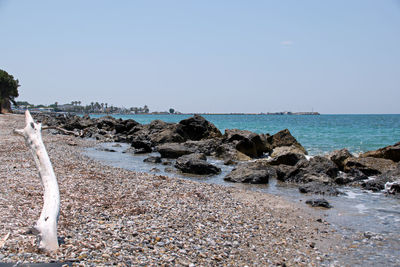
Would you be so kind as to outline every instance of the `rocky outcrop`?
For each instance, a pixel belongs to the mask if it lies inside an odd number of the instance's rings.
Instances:
[[[272,152],[270,158],[271,156],[270,164],[273,165],[279,165],[281,164],[293,166],[297,164],[300,160],[306,160],[304,153],[302,150],[295,146],[281,146],[283,147],[278,147],[274,148]]]
[[[400,180],[400,163],[398,163],[394,169],[390,170],[387,171],[380,175],[376,176],[371,179],[364,181],[361,185],[364,189],[374,191],[381,191],[385,189],[385,185],[388,184],[395,182]]]
[[[365,158],[369,157],[376,158],[381,158],[391,160],[395,162],[399,162],[400,160],[400,142],[397,143],[393,145],[384,147],[374,151],[369,151],[360,155],[361,158]]]
[[[143,160],[143,162],[152,163],[162,163],[162,161],[161,157],[157,157],[151,156],[153,157],[149,157]]]
[[[271,150],[277,147],[288,146],[288,147],[292,146],[296,147],[301,150],[304,154],[307,154],[307,152],[301,144],[293,137],[288,129],[285,129],[273,135],[268,137],[267,140],[268,143],[271,148]]]
[[[268,183],[270,178],[276,178],[277,176],[276,170],[273,166],[267,167],[262,168],[264,169],[259,169],[245,165],[240,165],[234,169],[227,175],[224,178],[225,181],[234,182],[248,183],[255,184],[264,184]]]
[[[346,149],[340,149],[342,150],[337,150],[332,152],[329,157],[339,168],[342,172],[344,170],[345,162],[346,159],[353,157],[351,153]]]
[[[319,199],[310,199],[306,201],[306,205],[307,204],[313,207],[319,207],[328,208],[332,208],[332,207],[327,200],[318,198]]]
[[[182,144],[176,143],[165,143],[167,144],[163,144],[156,147],[156,150],[160,153],[161,157],[166,158],[178,158],[184,155],[194,153],[194,150],[188,148]]]
[[[317,182],[310,182],[300,186],[299,189],[300,192],[305,194],[307,193],[324,195],[335,196],[336,196],[342,193],[335,187],[330,184],[328,184]]]
[[[357,169],[361,171],[363,173],[368,176],[378,175],[386,172],[387,171],[392,170],[396,168],[396,164],[392,161],[387,159],[379,158],[368,157],[360,158],[352,157],[347,159],[346,159],[344,163],[344,171],[349,172],[353,169]]]
[[[179,129],[184,137],[189,140],[196,140],[217,138],[221,138],[222,136],[221,132],[215,127],[216,126],[199,115],[194,115],[193,117],[183,120],[179,122]]]
[[[230,143],[234,145],[235,149],[248,156],[254,158],[261,157],[265,153],[270,152],[270,147],[267,142],[267,137],[264,135],[257,134],[249,131],[236,129],[226,129],[222,140],[226,143]]]
[[[201,153],[195,153],[187,155],[177,158],[175,165],[175,167],[185,173],[204,175],[210,175],[217,174],[221,172],[221,169],[211,164],[206,161],[206,155]]]

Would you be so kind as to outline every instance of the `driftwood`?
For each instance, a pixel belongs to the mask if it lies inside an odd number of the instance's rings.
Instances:
[[[45,147],[42,140],[41,133],[41,124],[35,123],[28,110],[25,113],[25,119],[26,125],[24,129],[18,130],[14,130],[15,133],[24,137],[27,145],[30,149],[39,172],[39,175],[41,179],[44,190],[44,203],[41,214],[33,228],[38,231],[39,248],[48,251],[54,251],[58,249],[57,229],[58,217],[59,217],[60,201],[59,190],[57,180],[51,163]]]
[[[54,129],[64,133],[65,134],[69,135],[73,135],[77,137],[82,137],[85,133],[86,132],[81,130],[79,133],[72,131],[67,130],[60,127],[54,126],[45,126],[41,128],[43,129],[41,130],[45,130]]]

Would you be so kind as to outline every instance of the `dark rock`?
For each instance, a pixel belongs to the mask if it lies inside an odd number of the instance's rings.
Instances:
[[[278,147],[274,149],[271,155],[272,160],[271,158],[270,163],[272,165],[279,165],[281,164],[293,166],[297,164],[300,160],[304,160],[306,159],[304,155],[303,151],[294,146],[289,146],[291,147],[285,146],[281,146],[283,147]]]
[[[103,129],[107,131],[111,131],[115,129],[115,125],[119,122],[116,119],[110,116],[104,116],[106,117],[102,117],[96,120],[98,129]]]
[[[330,184],[328,184],[317,182],[309,182],[299,187],[299,191],[302,193],[306,193],[317,194],[335,196],[341,194],[341,192],[335,187]]]
[[[272,149],[283,146],[294,146],[300,149],[304,154],[308,154],[307,153],[303,146],[293,137],[288,129],[285,129],[267,138],[267,141],[270,145]]]
[[[331,155],[330,154],[330,159],[338,166],[341,171],[343,171],[344,170],[345,160],[353,156],[352,155],[347,149],[342,149],[340,150],[333,151]]]
[[[339,171],[339,170],[336,164],[332,161],[324,157],[318,156],[314,156],[316,157],[311,158],[307,167],[308,170],[313,173],[323,173],[327,175],[332,178],[336,177]]]
[[[283,164],[276,167],[277,175],[277,179],[281,181],[289,181],[297,174],[299,170],[297,167],[288,165],[283,165]]]
[[[382,174],[377,176],[372,179],[366,181],[361,184],[362,187],[367,190],[375,191],[375,192],[384,190],[386,184],[396,182],[394,181],[400,180],[400,163],[398,163],[394,169],[387,171]]]
[[[183,143],[182,144],[189,149],[192,150],[197,153],[203,153],[207,155],[208,156],[217,154],[216,153],[217,148],[221,145],[221,140],[219,139],[203,139],[205,140],[194,141],[190,140]]]
[[[149,171],[152,172],[160,172],[160,169],[156,168],[153,168]]]
[[[194,154],[185,155],[176,159],[175,167],[185,173],[198,174],[200,175],[217,174],[221,172],[221,169],[207,162],[205,154],[198,153],[194,153]]]
[[[224,178],[225,181],[236,182],[256,184],[264,184],[268,183],[270,178],[275,178],[277,177],[277,173],[274,167],[270,166],[269,167],[265,166],[263,169],[259,169],[252,167],[247,166],[249,165],[240,165],[234,169],[227,175]]]
[[[221,132],[211,123],[199,115],[194,115],[193,117],[180,121],[179,123],[182,127],[180,128],[186,138],[190,140],[212,139],[213,138],[221,138],[222,136]]]
[[[385,190],[388,194],[399,195],[400,193],[400,180],[399,180],[395,182],[390,182],[385,184]]]
[[[133,147],[136,149],[140,149],[144,151],[144,153],[148,153],[152,151],[152,146],[150,142],[149,141],[145,141],[134,139],[136,140],[132,140],[131,145]]]
[[[270,152],[270,147],[267,142],[267,138],[263,135],[256,134],[250,131],[235,129],[226,129],[223,138],[224,142],[226,142],[234,144],[236,149],[241,152],[248,156],[253,158],[260,157],[265,153]]]
[[[369,151],[360,155],[360,157],[364,158],[368,157],[379,158],[387,159],[391,160],[395,162],[399,162],[400,160],[400,142],[396,143],[396,144],[382,148],[379,149],[374,151]]]
[[[313,207],[319,207],[328,208],[332,208],[332,207],[327,200],[323,199],[310,199],[306,201],[306,204],[311,205]]]
[[[335,179],[334,177],[334,182],[339,185],[343,185],[353,183],[364,180],[368,179],[368,176],[367,176],[359,170],[357,169],[353,169],[346,173],[342,172],[341,171]]]
[[[176,172],[176,169],[171,167],[166,167],[164,170],[165,172],[174,173]]]
[[[223,144],[219,146],[218,146],[215,152],[215,156],[225,161],[229,160],[234,161],[247,161],[251,160],[251,158],[243,153],[235,149],[232,144]]]
[[[107,148],[98,148],[97,150],[101,151],[110,152],[116,152],[116,150]]]
[[[157,157],[151,156],[153,157],[149,157],[143,160],[143,162],[152,163],[160,163],[162,162],[161,157]]]
[[[357,169],[364,173],[365,175],[369,176],[378,175],[386,172],[387,171],[395,169],[396,165],[393,161],[387,159],[370,157],[360,158],[352,157],[345,160],[344,165],[344,171],[348,172],[352,170],[353,169]]]
[[[190,154],[194,152],[193,150],[188,148],[181,144],[175,143],[165,143],[167,144],[163,144],[156,147],[157,151],[161,154],[161,157],[166,158],[178,158],[184,155]]]

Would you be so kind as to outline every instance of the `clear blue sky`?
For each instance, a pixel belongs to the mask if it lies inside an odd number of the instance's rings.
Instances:
[[[183,112],[237,112],[300,111],[318,111],[322,113],[400,113],[400,2],[395,0],[275,1],[240,0],[161,1],[84,1],[0,0],[0,69],[4,69],[20,80],[20,97],[16,100],[24,100],[37,104],[65,103],[79,100],[86,104],[95,101],[128,107],[148,105],[152,111],[167,110],[171,107]]]

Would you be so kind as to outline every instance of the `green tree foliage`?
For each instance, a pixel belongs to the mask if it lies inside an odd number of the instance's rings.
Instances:
[[[170,114],[174,114],[175,110],[172,108],[170,108],[169,111]]]
[[[11,112],[11,108],[10,101],[15,104],[17,103],[13,100],[19,96],[18,89],[19,85],[19,81],[5,71],[0,69],[0,113],[4,113]]]

